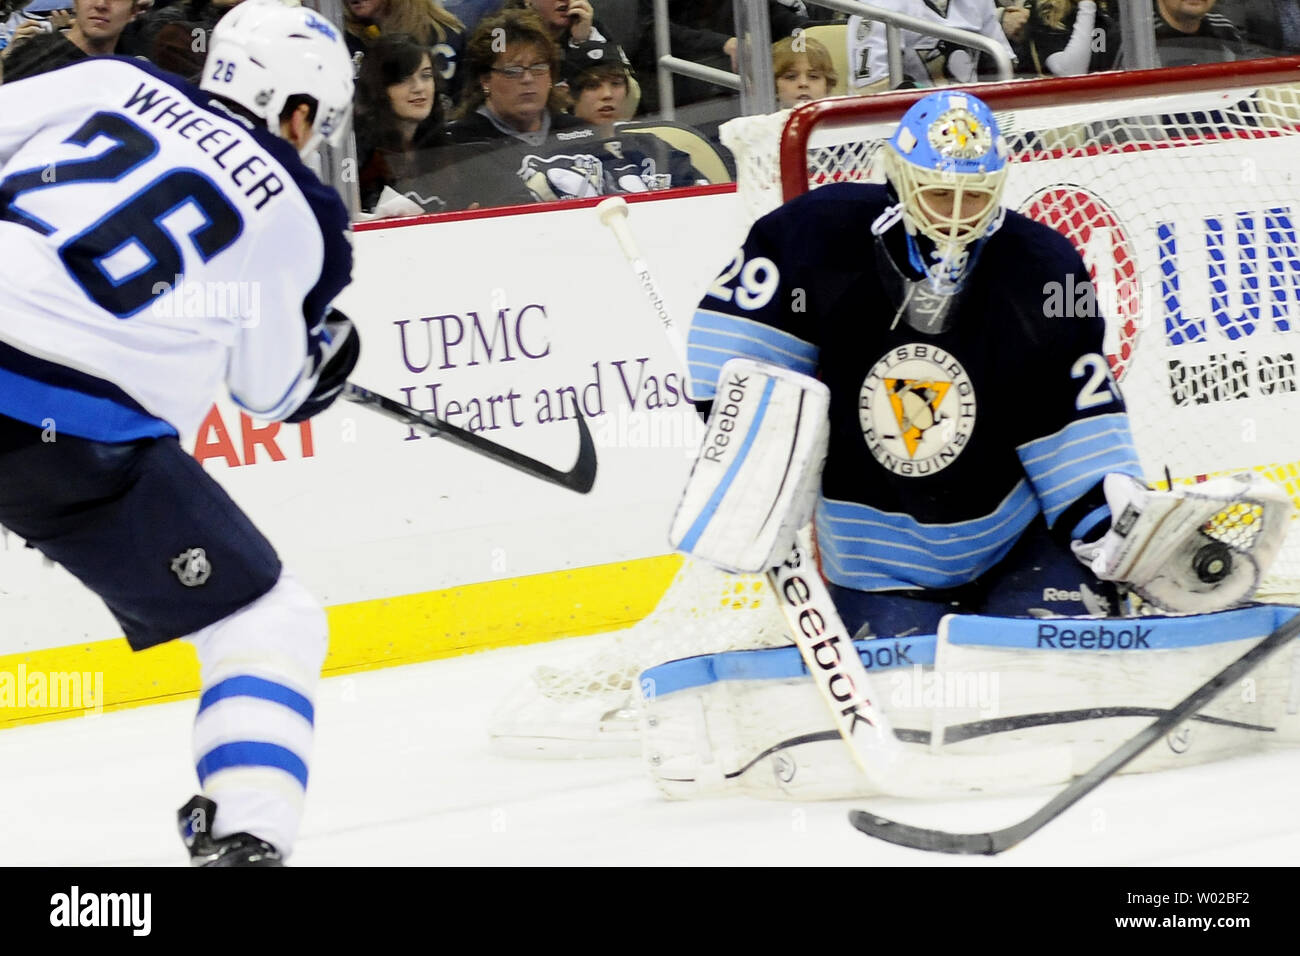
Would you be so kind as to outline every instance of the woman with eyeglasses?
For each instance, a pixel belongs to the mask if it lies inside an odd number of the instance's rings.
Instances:
[[[572,88],[574,78],[597,60],[619,59],[625,64],[629,63],[627,56],[608,30],[594,14],[591,0],[510,0],[507,6],[518,9],[530,9],[537,13],[542,22],[561,49],[563,59],[561,76],[556,76],[556,82],[565,81]]]
[[[561,62],[560,49],[535,13],[523,10],[507,10],[481,21],[465,50],[466,84],[455,121],[446,129],[449,144],[487,144],[511,138],[533,145],[541,145],[553,131],[583,125],[564,113],[569,98],[562,88],[556,88]]]
[[[466,90],[457,119],[446,126],[435,154],[439,169],[407,189],[427,211],[457,210],[644,191],[699,182],[688,163],[682,170],[653,156],[635,164],[623,147],[625,137],[608,128],[599,129],[564,111],[570,99],[554,82],[560,62],[559,48],[534,12],[512,9],[482,20],[466,48]]]

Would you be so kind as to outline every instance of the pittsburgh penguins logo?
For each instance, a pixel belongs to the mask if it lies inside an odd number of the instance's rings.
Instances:
[[[604,194],[603,165],[598,157],[588,154],[543,156],[527,155],[517,173],[525,185],[538,201],[551,201],[570,198],[588,198]]]
[[[912,344],[896,347],[875,363],[862,384],[859,401],[859,418],[867,445],[875,459],[895,474],[920,477],[936,473],[954,462],[968,442],[976,420],[976,403],[972,382],[960,362],[944,350],[927,344]]]
[[[942,112],[932,123],[927,134],[932,149],[942,157],[956,159],[978,159],[988,154],[993,145],[992,130],[983,124],[969,109],[958,106]]]

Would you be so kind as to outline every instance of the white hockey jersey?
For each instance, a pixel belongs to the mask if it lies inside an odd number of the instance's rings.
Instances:
[[[233,115],[207,93],[139,61],[107,57],[86,60],[0,87],[0,413],[59,432],[109,442],[194,431],[224,383],[237,403],[259,418],[280,419],[292,413],[314,385],[326,307],[350,279],[351,257],[346,210],[338,196],[304,166],[291,144]]]
[[[929,36],[906,30],[900,30],[904,76],[921,86],[974,82],[977,78],[979,52]],[[877,5],[885,9],[951,28],[977,33],[1000,44],[1014,61],[1014,54],[1000,25],[994,0],[878,0]],[[851,16],[848,23],[849,91],[889,78],[885,25],[878,21],[868,22],[857,16]]]

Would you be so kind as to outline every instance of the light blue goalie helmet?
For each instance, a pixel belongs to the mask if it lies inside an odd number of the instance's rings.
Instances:
[[[932,262],[924,263],[923,269],[936,283],[949,284],[959,280],[966,267],[968,246],[992,234],[1001,223],[1004,211],[1001,203],[1007,169],[1008,148],[990,107],[969,92],[941,91],[924,96],[910,107],[884,149],[885,171],[901,202],[901,215],[909,236],[923,235],[933,242]]]

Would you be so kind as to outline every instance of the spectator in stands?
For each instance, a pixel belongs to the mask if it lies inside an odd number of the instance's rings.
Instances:
[[[785,37],[773,44],[773,67],[778,109],[784,109],[829,96],[838,79],[830,53],[824,45],[814,38],[802,36],[798,38]]]
[[[629,68],[613,48],[600,51],[602,58],[576,74],[569,83],[570,95],[573,99],[572,114],[579,119],[594,126],[606,126],[631,118],[633,105],[629,98],[632,80]]]
[[[345,0],[344,23],[348,44],[360,71],[360,62],[369,46],[383,34],[407,34],[431,50],[438,85],[441,109],[445,114],[452,111],[464,88],[464,80],[459,66],[463,53],[466,34],[462,22],[445,9],[439,0]]]
[[[1221,0],[1215,11],[1231,20],[1243,37],[1245,57],[1300,55],[1300,0]]]
[[[738,46],[732,0],[668,0],[671,55],[735,73],[737,67]],[[639,0],[639,35],[631,39],[623,39],[642,86],[641,112],[656,112],[659,104],[652,0]],[[772,38],[776,39],[790,35],[810,21],[803,0],[769,0],[767,6],[770,18]],[[676,75],[673,86],[675,105],[686,105],[729,92],[715,85]]]
[[[16,7],[5,0],[0,0],[0,59],[12,38],[21,31],[22,37],[64,29],[72,23],[71,0],[32,0],[24,5],[23,0],[18,0]]]
[[[1022,73],[1043,76],[1069,76],[1112,69],[1118,54],[1120,38],[1117,20],[1112,14],[1109,0],[1029,0],[1028,19],[1018,41],[1012,41]]]
[[[123,44],[129,43],[129,52],[144,57],[160,67],[194,82],[198,81],[204,64],[212,30],[219,18],[243,0],[179,0],[152,10],[139,21],[133,36],[124,35]]]
[[[561,75],[558,80],[569,84],[575,75],[591,65],[593,61],[606,59],[605,48],[611,48],[626,63],[627,57],[609,31],[594,16],[590,0],[511,0],[510,6],[516,9],[531,9],[536,13],[561,48],[564,58]]]
[[[116,52],[119,38],[123,30],[132,19],[149,8],[152,0],[72,0],[73,16],[71,26],[65,31],[24,33],[21,28],[5,50],[5,82],[13,82],[77,60]]]
[[[357,81],[355,103],[355,128],[357,140],[358,178],[363,210],[373,209],[385,186],[398,187],[403,181],[412,179],[433,168],[429,151],[440,124],[434,70],[430,50],[408,35],[392,34],[376,40],[365,55]]]
[[[624,151],[621,133],[592,126],[565,112],[570,98],[551,81],[560,68],[561,50],[535,12],[509,8],[497,16],[483,19],[466,46],[467,86],[458,118],[445,128],[435,152],[437,168],[406,191],[429,211],[522,203],[667,188],[702,181],[689,165],[674,164],[675,157],[649,156],[651,163],[643,163],[638,151]],[[610,62],[622,64],[616,54],[610,53]]]
[[[1241,35],[1230,19],[1212,11],[1216,0],[1154,0],[1154,27],[1157,58],[1160,66],[1171,67],[1203,63],[1232,61],[1243,58],[1245,53]]]
[[[900,29],[903,76],[900,86],[928,87],[977,81],[990,66],[980,52],[936,37]],[[992,0],[949,0],[944,15],[924,0],[877,0],[880,7],[933,23],[978,34],[999,44],[1014,61],[1015,55],[1000,24],[998,9]],[[849,84],[851,92],[873,92],[890,86],[885,26],[881,21],[867,22],[853,15],[848,22],[848,51],[851,74]]]
[[[466,47],[467,84],[455,118],[446,131],[446,142],[455,145],[492,145],[510,137],[535,146],[543,142],[552,130],[580,126],[580,122],[565,113],[569,97],[554,84],[560,73],[561,51],[535,12],[508,8],[497,16],[484,19]]]
[[[601,165],[603,173],[602,194],[647,192],[672,187],[708,184],[708,179],[692,165],[692,156],[650,133],[624,128],[634,109],[628,95],[632,78],[628,69],[614,49],[605,49],[605,59],[579,73],[571,83],[571,92],[575,97],[572,113],[595,128],[599,139],[584,141],[582,148]],[[534,177],[527,185],[554,193],[554,188]]]
[[[1030,15],[1030,9],[1025,3],[1033,4],[1032,0],[995,0],[999,22],[1008,41],[1016,48],[1023,40],[1026,25]]]

